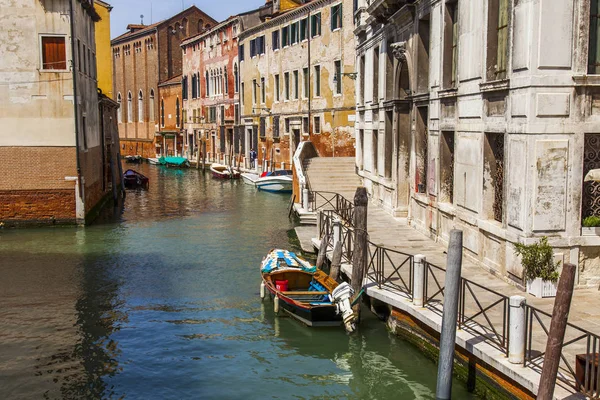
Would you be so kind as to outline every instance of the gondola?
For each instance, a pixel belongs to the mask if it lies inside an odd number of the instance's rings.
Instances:
[[[123,173],[123,181],[125,186],[129,188],[148,188],[149,184],[149,179],[144,175],[138,172],[131,169],[129,169]]]
[[[264,259],[261,265],[262,282],[260,290],[261,298],[265,299],[267,292],[273,297],[275,313],[285,312],[308,326],[315,327],[344,325],[347,332],[354,332],[356,325],[356,317],[352,310],[350,299],[353,293],[351,287],[346,283],[339,284],[322,271],[313,266],[293,253],[285,250],[274,249]]]

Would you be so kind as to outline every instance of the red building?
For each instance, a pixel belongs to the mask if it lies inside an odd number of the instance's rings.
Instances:
[[[240,76],[238,57],[238,36],[241,31],[260,23],[266,11],[270,11],[270,7],[263,7],[246,13],[234,16],[206,31],[183,41],[182,46],[183,70],[182,89],[184,124],[183,129],[185,137],[183,153],[193,159],[204,156],[206,160],[233,164],[240,161],[236,156],[244,153],[243,129],[240,124],[239,86]]]

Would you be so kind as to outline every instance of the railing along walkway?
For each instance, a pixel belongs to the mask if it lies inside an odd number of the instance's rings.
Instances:
[[[526,357],[525,366],[539,372],[543,364],[543,359],[554,299],[539,299],[526,294],[464,257],[463,261],[459,313],[459,328],[482,340],[506,354],[509,340],[508,298],[513,295],[526,296],[527,304]],[[433,241],[411,227],[371,206],[368,211],[369,259],[367,278],[383,289],[412,300],[413,292],[414,255],[421,254],[426,257],[424,291],[424,308],[442,315],[446,259],[446,247]],[[600,369],[592,367],[592,363],[588,362],[588,370],[581,383],[576,380],[576,355],[600,353],[600,293],[596,290],[575,290],[561,361],[558,384],[569,390],[576,386],[589,390],[593,388],[594,376],[600,383]],[[330,194],[329,203],[321,196],[313,194],[313,198],[322,199],[322,209],[320,225],[321,233],[332,232],[334,219],[341,216],[336,211],[336,204],[349,204]],[[353,232],[351,224],[343,222],[341,226],[341,235],[343,239],[343,262],[351,264]],[[591,398],[600,398],[600,392],[592,390],[589,394]],[[345,210],[341,214],[352,215]]]

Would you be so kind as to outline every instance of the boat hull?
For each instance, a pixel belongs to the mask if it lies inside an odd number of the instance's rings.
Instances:
[[[261,178],[256,182],[256,186],[259,190],[276,193],[290,193],[293,191],[292,184],[292,179],[287,177],[264,177],[266,178]]]
[[[272,296],[277,296],[280,301],[280,307],[287,314],[308,326],[313,327],[320,327],[339,326],[343,324],[342,316],[336,313],[336,309],[335,305],[310,306],[306,307],[300,305],[292,299],[282,294],[275,289],[267,286],[268,289]]]
[[[248,173],[243,173],[242,172],[241,177],[245,183],[252,186],[256,186],[256,181],[258,180],[259,176],[260,175]]]
[[[240,177],[240,173],[224,165],[218,164],[213,164],[210,168],[213,177],[219,179],[237,179]]]

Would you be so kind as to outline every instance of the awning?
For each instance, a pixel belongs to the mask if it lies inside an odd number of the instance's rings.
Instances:
[[[600,182],[600,169],[592,169],[594,170],[590,170],[586,175],[584,179],[584,182]]]

